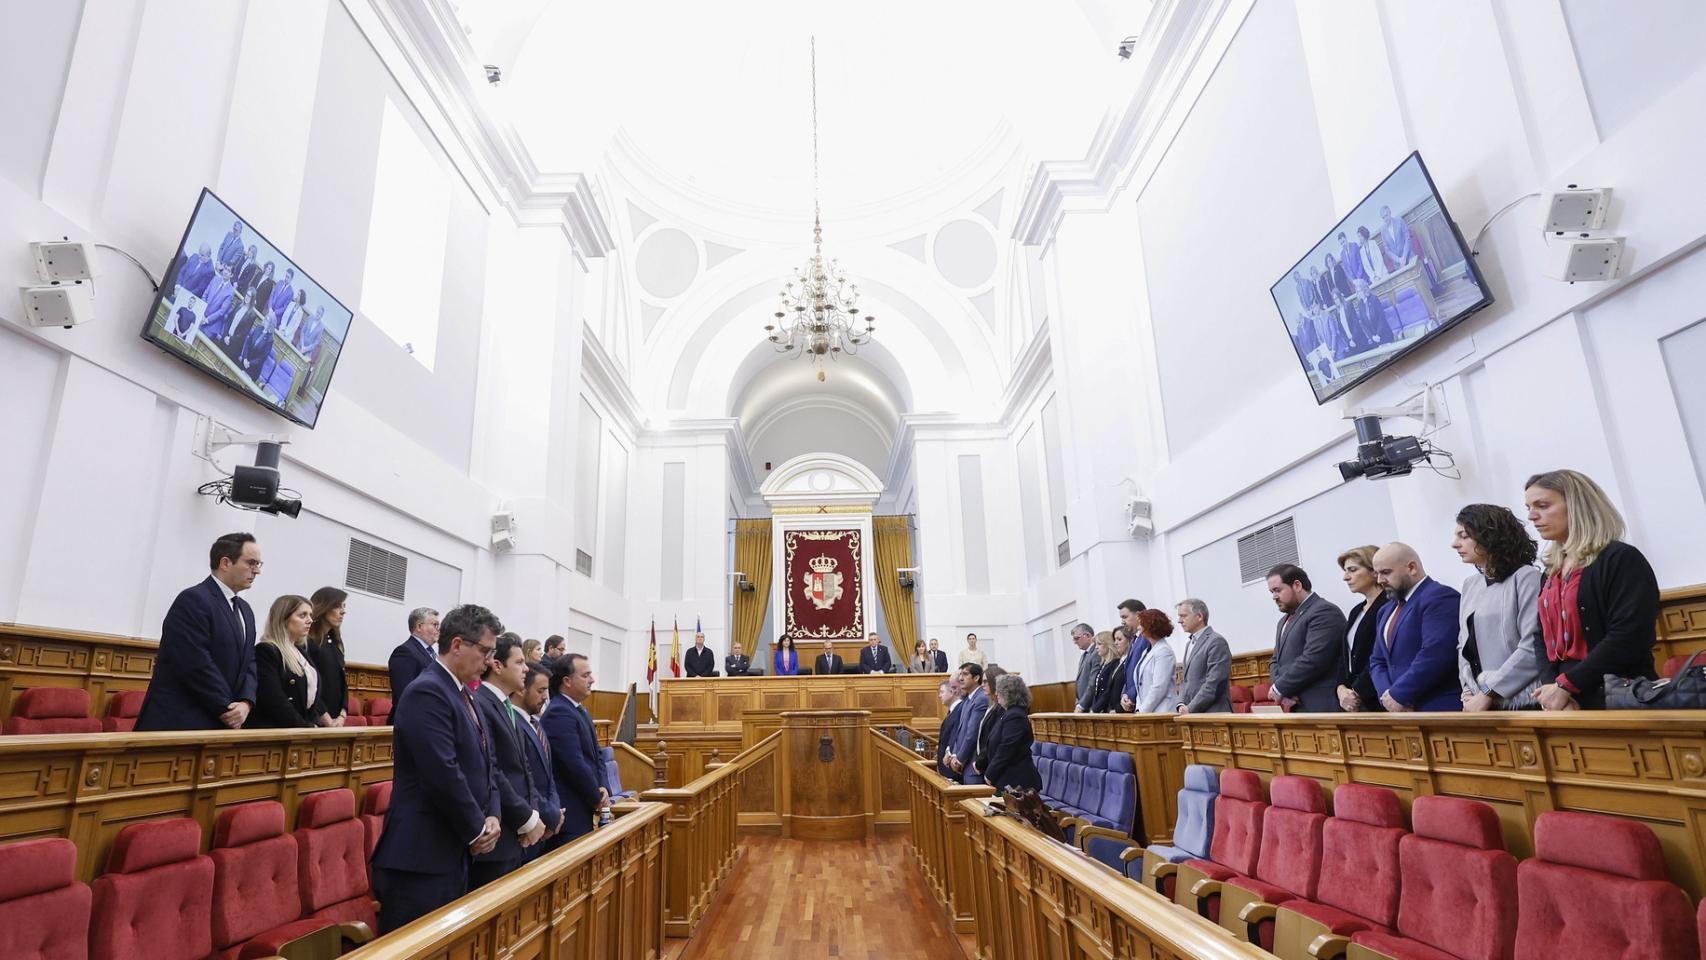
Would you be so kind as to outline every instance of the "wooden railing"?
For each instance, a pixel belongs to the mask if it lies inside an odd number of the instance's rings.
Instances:
[[[1097,862],[1007,816],[985,816],[982,801],[959,800],[956,818],[965,836],[969,898],[980,960],[1028,960],[1039,957],[1122,958],[1141,957],[1159,960],[1271,960],[1272,955],[1251,944],[1238,941],[1226,930],[1178,907],[1144,886],[1121,878]]]
[[[1230,683],[1253,686],[1259,683],[1271,683],[1271,665],[1273,650],[1269,648],[1260,650],[1242,652],[1233,655],[1230,671]]]
[[[1446,795],[1478,799],[1491,805],[1500,817],[1508,851],[1519,857],[1533,855],[1533,822],[1542,811],[1566,810],[1615,815],[1646,823],[1658,837],[1673,881],[1698,900],[1706,891],[1706,711],[1571,711],[1555,713],[1494,711],[1485,713],[1203,715],[1180,717],[1187,762],[1254,770],[1265,778],[1286,773],[1313,777],[1329,788],[1353,782],[1393,788],[1406,807],[1416,795]]]
[[[1176,796],[1182,787],[1186,760],[1176,716],[1169,714],[1039,714],[1032,717],[1035,740],[1132,754],[1137,783],[1137,807],[1135,821],[1150,842],[1166,842],[1171,837],[1177,817]]]
[[[962,800],[993,796],[993,789],[984,785],[964,785],[952,782],[941,776],[934,770],[934,759],[920,760],[884,751],[882,763],[899,768],[906,778],[913,853],[933,894],[958,933],[972,933],[974,928],[972,862]]]
[[[773,754],[780,735],[775,735],[680,788],[654,788],[641,794],[644,801],[668,804],[667,831],[667,875],[664,886],[664,928],[669,937],[687,937],[708,908],[716,887],[729,873],[735,858],[738,801],[743,777],[752,766]]]
[[[1045,684],[1036,684],[1029,687],[1032,698],[1031,712],[1036,713],[1072,713],[1076,705],[1076,680]]]
[[[104,716],[110,694],[116,691],[145,689],[151,676],[159,645],[154,641],[9,623],[0,625],[0,717],[10,718],[18,690],[36,687],[81,687],[90,690],[92,716]]]
[[[345,956],[350,960],[437,960],[448,957],[554,958],[568,960],[659,960],[664,950],[665,823],[670,807],[660,803],[641,803],[611,823]]]
[[[256,800],[277,800],[285,805],[287,825],[294,824],[299,799],[304,794],[335,788],[353,788],[359,802],[368,784],[392,778],[392,740],[389,728],[326,729],[136,733],[0,737],[0,841],[47,837],[68,837],[78,846],[77,878],[88,882],[103,871],[113,839],[121,828],[140,819],[192,816],[203,828],[204,847],[211,842],[217,815],[230,806]]]
[[[1661,667],[1669,657],[1692,654],[1706,648],[1706,583],[1666,590],[1661,593],[1661,610],[1658,625],[1658,642],[1654,649],[1655,667]]]

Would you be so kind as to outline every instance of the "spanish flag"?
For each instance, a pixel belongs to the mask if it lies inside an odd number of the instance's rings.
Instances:
[[[647,680],[649,685],[655,682],[657,666],[657,643],[655,617],[651,624],[651,635],[647,666]]]
[[[674,624],[672,642],[670,663],[669,664],[673,677],[679,678],[682,674],[679,659],[679,631],[678,620]]]

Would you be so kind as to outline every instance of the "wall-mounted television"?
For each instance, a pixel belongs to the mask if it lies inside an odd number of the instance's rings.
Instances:
[[[315,426],[351,326],[353,313],[211,192],[204,188],[141,330],[143,338],[281,415],[311,429]]]
[[[1410,155],[1269,290],[1319,404],[1326,403],[1493,302],[1482,275],[1440,197],[1418,151]]]

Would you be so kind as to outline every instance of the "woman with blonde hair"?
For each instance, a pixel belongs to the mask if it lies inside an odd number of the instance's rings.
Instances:
[[[1377,634],[1376,613],[1386,596],[1374,572],[1373,556],[1379,549],[1371,544],[1348,549],[1338,556],[1337,562],[1342,572],[1342,580],[1352,593],[1361,597],[1363,601],[1350,607],[1346,631],[1346,668],[1344,678],[1336,690],[1341,709],[1347,712],[1386,712],[1375,689],[1369,663]]]
[[[294,594],[276,598],[269,611],[263,634],[255,645],[256,697],[254,706],[244,726],[251,729],[330,726],[331,721],[320,699],[319,673],[308,656],[307,641],[313,621],[312,606],[306,598]]]
[[[1528,518],[1548,546],[1543,556],[1545,572],[1539,596],[1539,615],[1543,648],[1535,699],[1544,710],[1604,708],[1604,676],[1657,678],[1651,651],[1656,641],[1655,623],[1659,610],[1659,589],[1652,568],[1640,551],[1620,539],[1625,530],[1622,517],[1595,481],[1574,470],[1556,470],[1531,476],[1524,487]]]
[[[1113,631],[1098,633],[1095,640],[1098,650],[1103,656],[1103,664],[1090,697],[1091,706],[1088,712],[1103,713],[1119,712],[1125,674],[1125,663],[1130,641],[1123,628],[1117,628]]]

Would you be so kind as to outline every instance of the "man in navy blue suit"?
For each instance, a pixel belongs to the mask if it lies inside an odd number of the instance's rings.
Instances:
[[[1127,632],[1129,649],[1124,666],[1125,677],[1120,704],[1123,712],[1133,712],[1136,708],[1138,670],[1144,657],[1150,650],[1151,643],[1142,633],[1139,627],[1139,614],[1146,609],[1146,605],[1138,599],[1127,599],[1118,604],[1118,616]]]
[[[164,618],[156,663],[135,728],[139,731],[240,729],[250,712],[256,696],[256,668],[254,658],[256,623],[252,607],[237,595],[252,585],[262,566],[260,550],[252,533],[232,533],[219,537],[210,548],[211,576],[177,596]]]
[[[398,705],[409,721],[393,727],[393,793],[382,834],[371,861],[374,890],[380,900],[380,933],[390,932],[466,894],[472,857],[495,849],[501,830],[498,785],[486,728],[480,719],[466,684],[482,675],[504,626],[490,610],[471,604],[455,608],[442,619],[436,662],[404,690]]]
[[[390,719],[393,726],[397,724],[397,713],[404,691],[426,669],[436,662],[440,620],[438,611],[422,606],[410,612],[408,619],[409,636],[392,651],[388,661],[388,670],[393,708]]]
[[[1396,541],[1381,548],[1373,557],[1377,579],[1391,597],[1376,614],[1377,638],[1370,656],[1370,671],[1382,704],[1390,712],[1461,710],[1461,693],[1457,677],[1460,596],[1458,591],[1427,576],[1413,547]]]
[[[949,746],[957,737],[964,702],[960,697],[957,683],[959,674],[957,674],[939,684],[939,698],[947,712],[940,726],[936,754],[937,769],[942,775],[951,779],[957,778],[957,774],[945,765],[944,759]]]
[[[510,698],[521,711],[524,721],[522,731],[529,773],[539,797],[539,812],[546,825],[545,840],[552,840],[560,830],[565,814],[555,781],[549,745],[540,723],[539,716],[550,696],[550,668],[538,663],[528,665],[523,689]],[[524,855],[524,860],[536,859],[551,847],[548,843],[541,842],[528,848]]]
[[[939,649],[937,638],[929,638],[928,648],[935,672],[944,673],[948,672],[948,663],[946,653]]]
[[[472,695],[484,726],[497,776],[502,828],[497,845],[489,852],[475,856],[470,875],[469,889],[475,889],[507,874],[522,864],[526,850],[541,841],[546,830],[539,795],[527,763],[524,727],[525,722],[510,698],[522,690],[527,670],[520,638],[510,633],[497,638],[494,655],[488,664],[480,686]]]
[[[557,789],[564,814],[563,826],[552,843],[554,847],[591,832],[594,814],[609,800],[608,790],[602,785],[602,767],[592,719],[582,704],[592,691],[594,681],[588,658],[582,654],[571,652],[558,659],[552,669],[551,682],[553,693],[545,710],[542,723],[552,757]]]
[[[956,710],[960,716],[953,743],[943,761],[957,779],[969,784],[982,783],[982,778],[970,764],[975,757],[977,737],[984,716],[990,705],[983,688],[983,668],[973,661],[961,665],[955,679],[958,690],[966,698]]]
[[[887,673],[891,671],[891,659],[887,649],[881,645],[878,634],[874,632],[869,634],[867,647],[861,649],[859,671],[866,674],[875,673]]]

